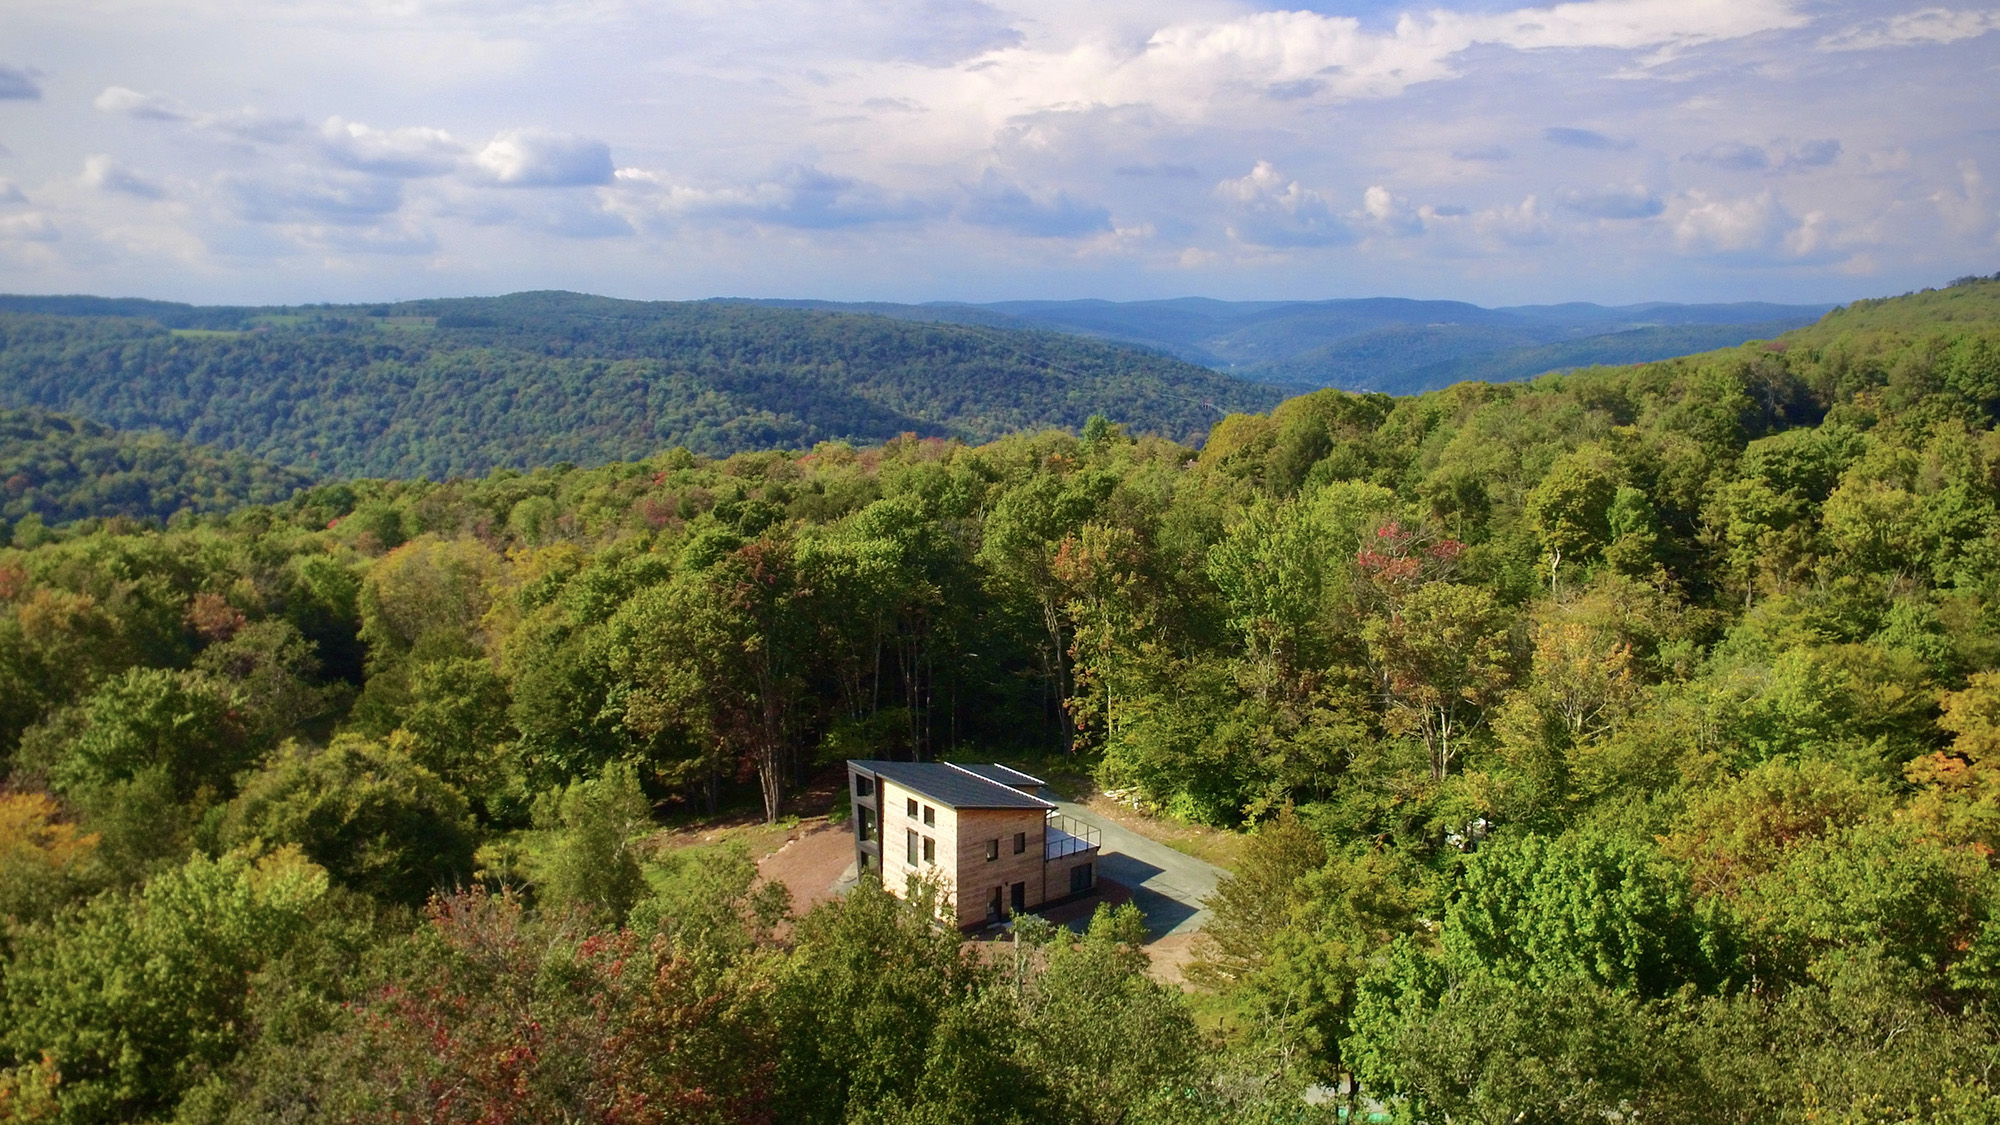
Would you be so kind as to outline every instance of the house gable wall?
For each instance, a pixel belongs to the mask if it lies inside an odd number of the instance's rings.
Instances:
[[[1043,890],[1044,814],[1041,810],[961,809],[957,817],[956,870],[959,889],[956,902],[959,925],[970,925],[986,921],[993,891],[997,887],[1002,889],[1003,912],[1011,912],[1008,890],[1015,881],[1025,884],[1025,908],[1036,909],[1045,899]],[[1017,855],[1012,851],[1015,833],[1027,833],[1027,850]],[[988,842],[997,839],[1000,845],[998,859],[986,859]]]
[[[935,875],[940,878],[956,907],[956,885],[952,876],[956,844],[955,811],[883,778],[879,784],[882,840],[882,875],[884,888],[900,897],[906,897],[909,876]],[[920,838],[929,837],[935,841],[936,854],[933,866],[924,864],[920,850],[917,865],[908,864],[907,833],[914,829]],[[924,825],[921,811],[927,804],[935,810],[935,825]],[[918,801],[918,817],[907,816],[907,802],[911,799]]]

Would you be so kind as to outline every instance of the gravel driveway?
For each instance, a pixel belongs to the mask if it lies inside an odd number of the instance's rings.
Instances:
[[[1209,914],[1202,904],[1215,891],[1219,878],[1226,874],[1223,869],[1152,840],[1093,813],[1078,804],[1060,799],[1044,788],[1042,796],[1057,803],[1059,813],[1100,830],[1102,849],[1098,863],[1098,874],[1132,889],[1134,903],[1144,914],[1155,939],[1196,932]]]

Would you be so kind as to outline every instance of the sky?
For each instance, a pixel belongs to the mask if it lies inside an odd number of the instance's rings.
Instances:
[[[0,24],[0,291],[144,296],[209,303],[369,301],[561,288],[652,300],[734,296],[910,301],[1203,296],[1266,300],[1396,295],[1501,305],[1566,301],[1848,301],[2000,269],[2000,7],[1878,0],[1598,0],[1533,8],[1489,0],[1277,6],[1222,0],[7,0]]]

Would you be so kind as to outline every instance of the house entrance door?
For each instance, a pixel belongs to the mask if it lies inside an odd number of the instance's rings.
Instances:
[[[989,903],[988,916],[988,922],[997,921],[1004,917],[1003,908],[1003,888],[995,886]]]
[[[1025,882],[1015,882],[1010,887],[1011,908],[1012,912],[1017,914],[1025,911]]]

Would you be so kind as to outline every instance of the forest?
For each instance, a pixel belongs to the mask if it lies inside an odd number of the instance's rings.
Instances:
[[[223,512],[247,504],[280,502],[311,482],[307,476],[244,456],[174,441],[161,434],[118,431],[87,420],[39,411],[0,410],[0,517],[11,532],[20,521],[32,518],[31,526],[120,518],[164,523],[185,512],[190,516]]]
[[[1348,1082],[1400,1122],[1995,1122],[2000,1108],[2000,280],[1854,303],[1774,340],[1679,359],[1398,397],[1324,390],[1218,421],[1198,447],[1106,419],[979,440],[932,433],[715,456],[678,446],[596,466],[499,467],[478,477],[347,480],[168,520],[20,521],[0,558],[0,1120],[46,1122],[1335,1122],[1344,1108],[1304,1094]],[[797,914],[740,847],[653,848],[658,829],[746,807],[770,822],[796,815],[813,781],[848,757],[1007,761],[1132,793],[1155,815],[1244,834],[1183,990],[1149,976],[1142,919],[1103,909],[1080,934],[1023,924],[1012,943],[966,942],[913,905],[865,887]]]
[[[1284,393],[1137,348],[1066,335],[721,302],[634,302],[557,292],[407,303],[395,305],[259,309],[212,308],[90,298],[0,298],[0,407],[51,411],[237,452],[326,480],[361,476],[439,479],[488,471],[638,459],[674,446],[710,456],[838,439],[871,445],[907,432],[977,442],[1047,426],[1075,429],[1094,413],[1117,417],[1136,431],[1192,441],[1227,412],[1270,408]]]

